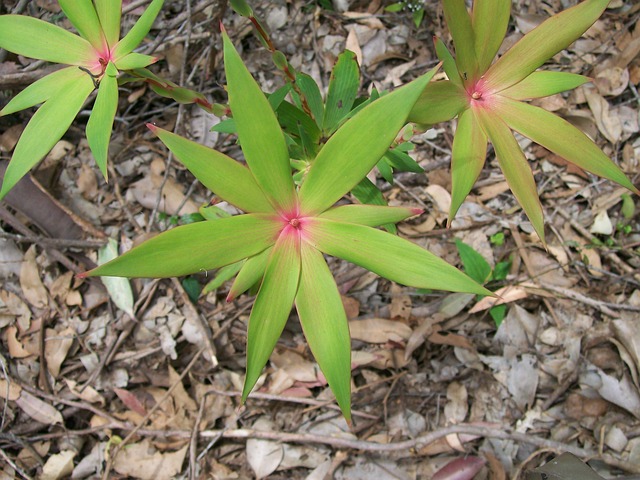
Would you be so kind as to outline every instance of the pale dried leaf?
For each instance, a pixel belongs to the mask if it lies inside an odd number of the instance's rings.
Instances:
[[[51,425],[58,424],[63,424],[63,418],[60,412],[56,408],[40,399],[23,390],[20,396],[16,401],[16,403],[28,416],[41,423]]]
[[[633,414],[636,418],[640,418],[640,395],[628,376],[625,373],[620,380],[606,373],[595,366],[591,366],[588,370],[581,375],[580,382],[594,389],[606,400],[624,409]]]
[[[616,143],[622,138],[622,125],[620,119],[611,113],[609,103],[592,88],[584,88],[585,97],[593,114],[599,130],[606,139],[612,143]]]
[[[59,480],[66,477],[72,473],[74,468],[74,458],[76,454],[73,450],[63,450],[62,452],[50,456],[43,467],[42,473],[39,479],[42,480]]]
[[[114,470],[120,474],[143,480],[173,480],[182,470],[182,466],[186,454],[188,450],[188,445],[174,452],[161,453],[154,448],[149,440],[145,439],[139,443],[127,445],[127,448],[122,449],[114,460],[113,465]]]
[[[134,302],[133,295],[129,280],[123,277],[110,277],[102,276],[101,279],[115,305],[126,313],[132,318],[134,317],[133,306]],[[98,265],[101,265],[117,257],[118,255],[118,246],[116,240],[110,238],[105,246],[98,250]]]
[[[277,469],[282,461],[284,456],[284,449],[281,443],[269,440],[253,438],[247,440],[246,447],[246,453],[248,462],[258,479],[267,477]],[[253,428],[262,431],[274,431],[275,425],[266,417],[261,417],[255,423]]]
[[[369,318],[371,319],[353,320],[349,322],[349,327],[352,339],[359,340],[369,343],[385,343],[390,341],[402,343],[409,339],[412,333],[412,329],[402,322],[389,320],[378,318]]]
[[[528,297],[528,293],[525,287],[521,285],[508,286],[498,289],[495,293],[499,298],[489,297],[484,297],[473,306],[469,311],[469,313],[477,313],[488,309],[494,306],[514,302]]]
[[[91,403],[97,403],[104,406],[106,402],[103,396],[95,390],[92,386],[88,385],[84,387],[81,391],[77,388],[77,382],[70,379],[64,378],[65,382],[67,385],[72,395],[85,401]]]
[[[595,234],[610,235],[613,233],[613,225],[610,219],[606,210],[601,210],[595,217],[592,225],[589,232]]]
[[[468,410],[468,395],[466,387],[462,384],[458,382],[451,382],[447,388],[447,403],[445,404],[444,411],[446,422],[454,424],[463,422],[465,420]]]
[[[27,251],[24,256],[20,272],[20,283],[23,294],[28,303],[37,308],[45,308],[48,304],[48,300],[47,291],[40,278],[39,268],[36,263],[36,246],[32,245]]]
[[[11,401],[15,401],[19,398],[22,391],[22,387],[21,387],[14,382],[7,381],[6,379],[0,379],[0,398]]]
[[[75,336],[75,331],[71,328],[67,328],[58,333],[53,329],[46,329],[45,352],[45,356],[47,363],[47,367],[50,373],[54,378],[58,377],[62,363],[64,362],[70,349],[73,344]]]

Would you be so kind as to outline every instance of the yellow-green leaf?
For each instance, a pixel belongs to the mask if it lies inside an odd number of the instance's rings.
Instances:
[[[44,60],[55,63],[90,66],[97,61],[97,55],[91,44],[86,40],[60,27],[32,17],[17,15],[0,15],[0,47],[17,54],[32,58]]]
[[[301,267],[300,282],[295,302],[302,327],[309,346],[331,388],[346,420],[351,421],[350,391],[351,365],[351,352],[349,328],[343,304],[334,279],[321,253],[304,241],[301,247]]]
[[[508,88],[500,92],[500,95],[517,100],[531,99],[545,97],[573,89],[590,81],[591,78],[581,75],[563,72],[549,71],[535,71],[523,80]]]
[[[34,166],[47,154],[67,130],[80,110],[84,102],[94,88],[93,82],[90,76],[86,74],[58,86],[60,90],[42,105],[31,118],[24,130],[16,146],[10,163],[6,170],[0,193],[1,200],[15,184]]]
[[[452,185],[452,198],[448,221],[451,222],[464,200],[470,192],[480,173],[485,162],[487,149],[487,138],[482,128],[479,124],[472,109],[466,109],[459,116],[452,149],[452,165],[451,169]]]
[[[270,255],[273,247],[270,247],[265,250],[250,257],[245,261],[232,285],[226,300],[229,302],[248,290],[258,283],[263,278]]]
[[[264,94],[245,66],[227,35],[224,33],[224,59],[230,108],[237,128],[238,135],[245,158],[258,184],[276,207],[287,212],[294,212],[297,207],[288,151],[283,133],[273,110]]]
[[[475,38],[475,50],[480,72],[485,72],[492,62],[497,53],[506,33],[509,21],[511,8],[511,0],[474,0],[472,14],[472,25]]]
[[[465,0],[443,0],[443,8],[446,22],[454,42],[456,61],[460,75],[464,78],[465,74],[468,81],[474,80],[478,71],[478,62],[476,56],[474,33],[471,18],[466,6]]]
[[[400,129],[405,125],[408,116],[420,94],[436,72],[437,67],[418,79],[369,104],[342,125],[324,146],[313,162],[299,192],[303,213],[308,214],[317,214],[329,208],[345,194],[361,181],[386,152]]]
[[[274,244],[278,231],[282,226],[269,215],[248,214],[210,221],[199,222],[180,226],[155,236],[121,256],[86,273],[85,276],[115,276],[160,278],[178,276],[202,272],[225,266],[256,254]]]
[[[96,50],[106,53],[106,41],[103,35],[102,28],[95,9],[92,0],[59,0],[58,2],[61,8],[73,26],[77,29],[79,34],[88,41]]]
[[[536,183],[525,156],[509,128],[502,119],[479,107],[476,111],[477,117],[490,140],[494,146],[498,162],[514,195],[526,213],[541,241],[545,243],[544,228],[544,222],[542,208],[537,192]]]
[[[119,39],[120,33],[121,14],[122,6],[122,0],[94,0],[96,11],[105,36],[109,46],[113,48]]]
[[[219,152],[152,125],[148,126],[176,157],[179,161],[183,163],[199,181],[216,195],[246,212],[272,212],[273,208],[254,178],[248,168],[231,158]]]
[[[432,125],[450,120],[466,108],[468,108],[467,96],[465,91],[450,81],[439,81],[428,84],[418,99],[408,117],[408,121],[423,125]]]
[[[163,4],[164,0],[153,0],[131,29],[113,48],[112,57],[116,62],[122,57],[132,52],[142,41],[149,32]]]
[[[341,258],[368,269],[381,276],[398,283],[413,287],[473,293],[484,295],[493,295],[492,293],[446,262],[428,251],[411,242],[388,233],[365,226],[338,222],[320,218],[315,218],[310,221],[307,227],[309,234],[309,242],[324,253]]]
[[[499,91],[512,86],[526,77],[554,55],[567,47],[581,36],[598,18],[611,0],[586,0],[577,5],[551,17],[528,33],[493,64],[484,76],[487,89]]]
[[[582,132],[565,120],[539,107],[503,98],[495,104],[495,110],[510,127],[568,161],[590,172],[613,181],[634,192],[639,193],[637,189],[620,168],[592,141]]]
[[[247,361],[246,374],[241,401],[245,401],[259,377],[273,350],[290,314],[298,287],[300,272],[300,240],[296,233],[280,235],[269,258],[263,280],[249,319],[247,342]]]
[[[394,207],[375,205],[344,205],[329,209],[320,215],[321,218],[348,223],[352,223],[374,227],[381,226],[390,223],[397,223],[409,217],[422,214],[423,210],[418,208],[400,207]]]
[[[116,76],[111,76],[116,72],[112,62],[110,62],[106,72],[101,79],[96,99],[89,119],[86,128],[86,135],[89,146],[97,164],[106,180],[108,176],[107,172],[108,150],[110,140],[115,116],[118,104],[118,86]]]

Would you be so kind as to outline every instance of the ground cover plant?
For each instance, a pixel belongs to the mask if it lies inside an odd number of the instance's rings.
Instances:
[[[520,133],[583,169],[616,182],[634,192],[639,192],[620,169],[583,133],[568,122],[542,109],[521,101],[549,96],[572,89],[589,81],[586,76],[556,71],[537,71],[543,63],[579,38],[600,16],[610,0],[587,0],[548,19],[526,35],[498,59],[494,60],[506,32],[510,16],[511,1],[474,1],[471,15],[467,10],[464,0],[443,0],[443,8],[456,51],[455,60],[441,39],[436,39],[436,50],[449,79],[427,87],[409,118],[423,124],[434,124],[458,116],[458,124],[452,150],[452,198],[449,221],[453,218],[475,183],[485,162],[488,140],[494,145],[498,161],[510,187],[540,237],[544,241],[544,221],[534,178],[527,161],[510,130]]]

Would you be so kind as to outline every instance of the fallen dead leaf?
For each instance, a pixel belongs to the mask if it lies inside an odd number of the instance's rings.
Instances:
[[[74,458],[76,454],[73,450],[65,450],[61,452],[50,456],[43,467],[42,473],[39,479],[42,480],[59,480],[66,477],[73,472],[74,466]]]
[[[284,449],[281,443],[269,440],[254,438],[249,438],[246,444],[246,454],[248,462],[258,479],[265,478],[275,471],[281,463],[284,457]],[[254,423],[253,428],[260,431],[271,431],[275,430],[275,426],[271,420],[267,417],[263,416]]]
[[[48,300],[47,291],[40,278],[39,268],[36,263],[36,246],[32,245],[25,253],[20,273],[20,283],[24,296],[28,303],[37,308],[45,308],[48,304]]]
[[[29,393],[23,390],[20,396],[16,401],[16,403],[28,416],[41,423],[51,425],[58,424],[63,424],[63,418],[60,412],[50,404],[43,401]]]
[[[113,465],[114,470],[120,474],[142,480],[171,480],[177,477],[182,469],[182,465],[188,449],[188,445],[176,451],[172,452],[162,453],[156,450],[148,439],[144,439],[139,443],[127,445],[127,447],[121,450],[114,460]]]
[[[13,382],[9,382],[4,379],[0,379],[0,398],[11,401],[15,401],[19,398],[22,391],[22,387]]]
[[[75,331],[71,328],[67,328],[57,333],[54,329],[46,329],[45,352],[45,356],[47,363],[47,367],[50,373],[54,378],[58,377],[62,363],[64,362],[70,349],[73,344],[75,336]]]
[[[353,320],[349,322],[349,327],[352,339],[363,341],[369,343],[382,344],[390,341],[402,343],[409,339],[412,333],[412,329],[407,325],[402,322],[377,318],[369,318],[371,319]]]

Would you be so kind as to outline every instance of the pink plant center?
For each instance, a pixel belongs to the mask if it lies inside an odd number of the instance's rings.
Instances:
[[[283,227],[280,233],[282,235],[297,235],[299,239],[306,238],[305,225],[309,222],[309,218],[303,215],[296,211],[292,213],[288,214],[282,214],[281,219],[283,222]]]
[[[109,62],[115,60],[109,47],[105,45],[102,50],[95,50],[96,58],[94,62],[88,67],[95,76],[101,77],[105,72],[107,66]]]
[[[478,80],[470,84],[466,91],[468,99],[469,105],[473,108],[489,108],[492,98],[492,92],[488,89],[485,81],[481,78]]]

